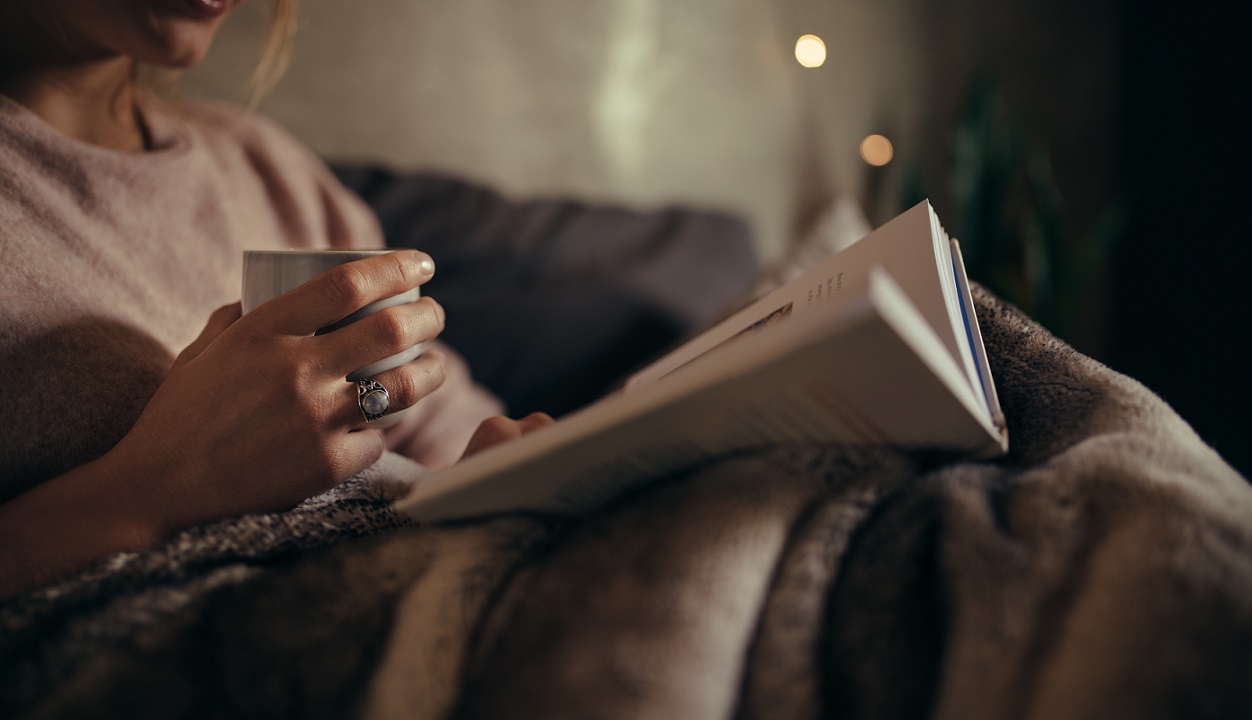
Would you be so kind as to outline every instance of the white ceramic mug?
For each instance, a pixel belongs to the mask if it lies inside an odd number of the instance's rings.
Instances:
[[[356,260],[392,252],[391,250],[250,250],[243,252],[242,309],[245,314],[263,303],[295,288],[337,265]],[[361,379],[368,379],[387,370],[413,361],[421,355],[422,347],[420,343],[411,348],[358,369],[348,375],[347,379],[354,382]],[[418,287],[406,292],[372,303],[318,332],[328,332],[387,307],[415,302],[421,296]],[[396,414],[392,413],[376,422],[375,427],[385,427],[395,422]]]

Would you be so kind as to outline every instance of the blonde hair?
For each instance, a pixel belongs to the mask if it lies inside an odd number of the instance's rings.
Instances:
[[[296,20],[297,0],[272,0],[267,3],[269,24],[269,33],[259,61],[250,79],[250,88],[251,94],[249,107],[255,108],[269,91],[275,86],[288,67],[291,57],[294,37],[297,25]]]

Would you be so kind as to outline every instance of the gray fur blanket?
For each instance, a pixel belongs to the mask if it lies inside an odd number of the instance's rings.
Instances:
[[[1073,351],[981,290],[976,302],[1011,433],[1011,454],[993,463],[835,447],[777,447],[665,477],[586,518],[517,515],[437,527],[418,527],[390,512],[384,466],[288,513],[248,517],[194,530],[147,552],[120,556],[0,608],[0,717],[286,717],[905,718],[1252,717],[1252,490],[1168,406],[1137,383]]]

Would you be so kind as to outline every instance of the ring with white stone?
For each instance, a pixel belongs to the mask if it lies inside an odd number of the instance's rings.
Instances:
[[[367,379],[357,380],[358,392],[358,404],[364,416],[366,421],[375,421],[382,417],[389,407],[390,399],[388,391],[376,381]]]

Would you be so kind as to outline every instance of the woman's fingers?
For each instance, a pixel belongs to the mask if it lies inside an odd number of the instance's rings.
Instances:
[[[338,466],[331,469],[331,482],[323,489],[328,489],[341,480],[352,476],[373,465],[381,456],[385,450],[386,444],[381,432],[372,430],[367,430],[360,432],[345,433],[339,440],[339,452],[336,459]]]
[[[387,254],[357,260],[336,266],[289,292],[257,307],[248,316],[255,322],[280,333],[297,336],[312,335],[319,329],[329,326],[368,305],[409,291],[429,280],[434,273],[434,263],[427,254],[412,250],[398,250]]]
[[[371,378],[388,392],[388,406],[386,414],[393,414],[413,405],[440,387],[445,380],[444,359],[441,353],[430,351],[417,360],[379,374]],[[335,391],[344,397],[341,416],[338,420],[347,426],[365,427],[363,413],[358,402],[357,383],[341,383],[344,389]]]
[[[536,412],[518,420],[514,420],[500,416],[493,417],[483,421],[470,440],[462,457],[463,459],[494,446],[523,436],[555,422],[548,414]]]
[[[500,416],[484,419],[471,438],[463,454],[462,459],[469,457],[497,444],[521,437],[521,430],[516,421]]]
[[[542,412],[533,412],[519,421],[523,436],[541,428],[555,423],[555,420],[549,414]]]
[[[444,310],[433,298],[425,297],[413,303],[386,308],[315,339],[323,368],[342,377],[354,371],[407,350],[420,343],[434,339],[444,328]]]

